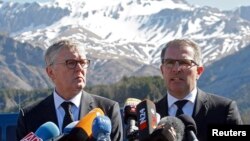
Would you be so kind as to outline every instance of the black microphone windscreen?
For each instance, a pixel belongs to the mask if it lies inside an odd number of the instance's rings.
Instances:
[[[124,106],[123,115],[124,113],[124,120],[125,124],[129,124],[128,121],[129,123],[129,119],[133,119],[136,120],[137,118],[136,112],[136,108],[137,104],[138,104],[142,101],[141,100],[134,98],[128,98],[125,103]]]
[[[141,100],[134,98],[128,98],[125,103],[124,105],[123,112],[123,120],[125,125],[124,126],[125,134],[123,135],[125,135],[127,139],[132,140],[136,139],[138,132],[137,134],[138,129],[137,124],[137,118],[136,107],[141,101]]]
[[[128,122],[130,121],[128,120],[129,118],[132,119],[136,120],[137,119],[136,114],[136,106],[132,106],[128,105],[125,107],[124,108],[124,123],[126,124],[130,124]]]
[[[175,130],[173,128],[169,127],[164,127],[166,128],[158,128],[154,130],[154,131],[147,140],[143,140],[146,141],[177,141],[176,134]]]
[[[158,132],[158,139],[160,136],[161,135],[163,139],[161,140],[174,141],[182,141],[184,137],[185,131],[184,133],[185,127],[185,126],[183,122],[179,119],[176,117],[170,116],[166,116],[168,117],[163,117],[158,124],[158,125],[155,131]]]
[[[196,135],[197,133],[197,127],[195,122],[193,118],[190,116],[183,114],[181,115],[178,116],[178,117],[184,124],[186,128],[184,128],[188,131],[190,131],[190,130],[194,132]]]

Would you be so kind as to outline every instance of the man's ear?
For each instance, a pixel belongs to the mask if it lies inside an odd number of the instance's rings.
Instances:
[[[197,80],[198,80],[204,71],[204,67],[202,66],[198,66],[197,69]]]
[[[54,72],[51,66],[47,66],[46,69],[47,74],[51,79],[52,81],[54,77]]]

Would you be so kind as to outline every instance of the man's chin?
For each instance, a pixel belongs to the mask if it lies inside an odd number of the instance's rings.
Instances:
[[[173,89],[177,90],[180,89],[184,89],[185,87],[184,83],[182,82],[171,82],[173,83],[169,83],[170,88]]]
[[[185,91],[183,87],[181,86],[172,86],[174,87],[170,87],[170,90],[175,93],[183,93],[181,92]]]
[[[85,84],[78,84],[77,87],[79,89],[83,89],[85,86]]]
[[[84,88],[85,87],[85,83],[81,82],[76,84],[75,85],[75,89],[80,90]]]

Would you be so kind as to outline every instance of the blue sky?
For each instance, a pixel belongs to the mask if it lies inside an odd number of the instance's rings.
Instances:
[[[203,6],[205,5],[213,7],[216,7],[222,10],[232,10],[242,5],[243,6],[250,6],[250,0],[186,0],[187,2],[191,4]],[[47,0],[1,0],[4,1],[10,1],[25,2],[42,1],[49,1]]]
[[[222,10],[232,10],[236,8],[236,7],[243,6],[250,6],[250,0],[186,0],[188,3],[202,6],[206,5],[209,6],[218,8]]]

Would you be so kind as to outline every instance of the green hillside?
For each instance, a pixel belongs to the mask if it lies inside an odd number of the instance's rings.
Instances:
[[[86,91],[93,94],[97,94],[114,100],[120,103],[120,107],[122,108],[126,99],[128,98],[149,99],[153,101],[157,101],[158,100],[165,95],[166,91],[162,78],[158,76],[154,77],[125,77],[117,83],[110,85],[98,85],[85,88],[85,92]],[[29,91],[19,90],[0,90],[0,101],[1,113],[18,112],[19,107],[23,107],[27,105],[31,104],[42,99],[51,93],[53,89],[48,89],[44,90]],[[245,97],[240,97],[237,95],[233,95],[229,97],[237,101],[243,119],[245,124],[250,124],[250,101],[249,103],[250,96],[246,93],[241,95]]]

